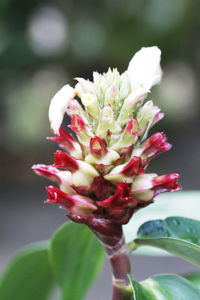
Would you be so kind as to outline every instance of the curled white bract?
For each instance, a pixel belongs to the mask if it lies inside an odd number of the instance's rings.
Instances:
[[[75,92],[73,88],[68,84],[67,84],[58,91],[52,99],[49,108],[49,119],[51,128],[54,133],[59,135],[59,129],[61,125],[63,120],[64,114],[66,112],[70,99],[74,98],[75,94]]]
[[[160,65],[161,54],[161,50],[156,46],[152,46],[154,47],[144,47],[135,54],[129,63],[127,71],[131,84],[132,89],[135,89],[139,87],[149,90],[151,89],[151,87],[157,84],[161,81],[162,75],[162,71]]]

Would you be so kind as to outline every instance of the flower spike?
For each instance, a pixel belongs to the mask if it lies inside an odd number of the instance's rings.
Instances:
[[[160,193],[179,190],[178,179],[179,175],[175,173],[159,176],[155,174],[146,174],[146,169],[155,157],[171,148],[163,132],[155,133],[147,139],[148,133],[152,126],[162,119],[164,115],[152,100],[144,102],[152,87],[161,81],[162,75],[160,64],[161,52],[158,46],[143,48],[134,55],[130,62],[126,71],[121,75],[117,69],[109,68],[107,72],[101,74],[94,72],[92,81],[77,77],[77,84],[74,88],[67,84],[53,97],[49,109],[49,117],[52,130],[55,136],[48,139],[58,143],[62,150],[58,150],[55,154],[55,162],[54,166],[36,165],[32,166],[35,173],[53,181],[58,185],[59,189],[51,186],[47,188],[49,198],[48,203],[57,203],[68,210],[68,216],[75,222],[86,224],[105,243],[113,243],[112,238],[107,234],[112,232],[116,235],[116,227],[122,236],[121,225],[127,223],[135,211],[153,202],[154,198]],[[61,126],[65,112],[71,117],[71,124],[67,126],[74,132],[76,138]]]

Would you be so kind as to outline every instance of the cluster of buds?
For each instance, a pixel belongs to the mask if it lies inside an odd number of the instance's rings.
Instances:
[[[49,117],[52,131],[55,136],[48,139],[58,143],[62,150],[58,150],[55,154],[55,161],[53,165],[46,165],[38,164],[33,166],[33,170],[39,175],[43,176],[55,182],[59,187],[47,186],[48,199],[46,203],[55,203],[66,209],[70,218],[77,222],[91,224],[100,220],[105,220],[112,224],[122,225],[127,223],[134,212],[140,208],[152,203],[154,197],[161,193],[181,189],[177,182],[178,174],[159,175],[144,173],[153,158],[171,148],[163,132],[159,132],[146,139],[150,128],[162,118],[163,114],[157,106],[151,101],[144,102],[145,98],[150,91],[151,87],[161,82],[162,72],[160,66],[160,50],[156,47],[143,48],[135,54],[129,64],[127,71],[120,75],[117,69],[109,69],[107,73],[101,74],[93,72],[93,82],[82,78],[76,78],[77,83],[74,89],[68,83],[52,99],[49,110]],[[65,112],[71,117],[70,133],[61,126]]]

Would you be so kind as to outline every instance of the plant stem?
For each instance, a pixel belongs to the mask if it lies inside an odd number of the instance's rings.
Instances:
[[[113,293],[112,300],[133,300],[133,293],[132,288],[130,284],[128,276],[130,273],[130,262],[128,257],[127,252],[128,247],[126,247],[121,224],[115,224],[105,219],[101,219],[92,217],[90,219],[87,215],[87,218],[79,218],[78,222],[86,224],[90,229],[96,236],[102,244],[106,252],[110,262],[112,271],[112,277]],[[74,217],[73,216],[73,220],[77,221]]]
[[[90,228],[92,231],[102,243],[109,259],[112,271],[112,279],[113,291],[112,300],[133,300],[133,293],[132,288],[130,284],[128,276],[131,270],[130,266],[130,262],[127,253],[127,247],[126,247],[122,229],[122,226],[118,224],[112,224],[107,221],[102,222],[102,220],[98,221],[98,225],[94,223],[94,219],[92,224],[90,222]]]
[[[128,300],[132,299],[132,291],[129,280],[128,275],[131,271],[129,258],[128,257],[126,253],[126,249],[124,243],[123,243],[122,247],[116,252],[113,255],[109,256],[109,258],[112,270],[112,277],[113,291],[112,300]]]

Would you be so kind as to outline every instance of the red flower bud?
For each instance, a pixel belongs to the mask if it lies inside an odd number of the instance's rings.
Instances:
[[[127,176],[132,176],[136,174],[140,174],[144,173],[144,168],[143,170],[142,165],[141,159],[140,157],[134,156],[129,162],[122,170],[121,173]]]
[[[90,139],[90,149],[91,153],[93,153],[100,156],[106,153],[107,151],[108,153],[107,147],[106,149],[105,141],[97,136],[94,136],[96,137]]]
[[[137,135],[141,130],[139,126],[139,123],[137,119],[135,118],[133,119],[131,119],[128,123],[125,130],[127,130],[130,134],[135,135]]]
[[[173,173],[171,174],[169,174],[155,177],[152,181],[153,186],[155,191],[155,196],[159,195],[160,193],[172,191],[177,191],[181,189],[180,185],[177,184],[177,180],[179,179],[179,174]]]
[[[149,158],[155,157],[157,155],[163,152],[170,150],[171,146],[171,144],[167,143],[167,140],[163,132],[158,132],[153,135],[142,144],[141,147],[143,150],[142,155]]]
[[[49,199],[44,202],[47,203],[59,204],[64,208],[68,209],[73,216],[73,214],[80,215],[86,215],[91,213],[98,209],[97,208],[93,203],[91,199],[87,197],[79,195],[70,195],[65,193],[53,186],[46,187],[46,189],[48,194],[48,198]]]
[[[73,115],[72,118],[71,125],[69,125],[67,126],[73,130],[73,131],[78,132],[84,129],[85,128],[85,124],[81,117],[78,115]]]
[[[57,183],[58,184],[62,183],[61,182],[61,181],[58,174],[59,171],[55,169],[55,168],[50,165],[38,164],[36,164],[32,166],[32,168],[37,175],[42,176]]]
[[[70,171],[73,172],[79,169],[79,167],[78,162],[69,155],[66,153],[62,151],[58,150],[54,155],[55,161],[54,167],[59,168],[65,168]]]
[[[177,183],[179,176],[180,175],[176,174],[172,173],[172,174],[163,175],[161,176],[157,176],[157,174],[144,174],[136,176],[132,184],[132,196],[138,199],[138,200],[147,201],[152,201],[154,197],[155,197],[161,193],[180,190],[181,188]]]
[[[131,189],[126,183],[122,182],[117,184],[117,187],[114,194],[108,198],[102,201],[98,201],[96,202],[98,206],[104,208],[105,210],[105,214],[108,218],[109,219],[113,221],[113,223],[119,223],[123,224],[127,223],[130,218],[131,217],[133,212],[133,208],[137,206],[137,199],[132,196],[131,195]]]
[[[54,137],[49,137],[46,139],[59,143],[59,146],[67,151],[73,150],[74,148],[74,143],[76,143],[77,142],[72,135],[67,132],[63,127],[60,127],[59,131],[59,135],[56,134]]]
[[[98,206],[106,208],[113,208],[120,207],[120,208],[128,206],[131,203],[135,205],[135,198],[131,196],[131,189],[126,183],[122,182],[120,183],[118,183],[114,194],[108,198],[102,201],[97,201]]]
[[[59,189],[53,186],[48,186],[46,188],[48,195],[48,200],[45,201],[45,203],[49,203],[58,204],[62,205],[68,208],[69,209],[74,205],[73,202],[73,201],[70,197],[70,196],[63,192]]]

